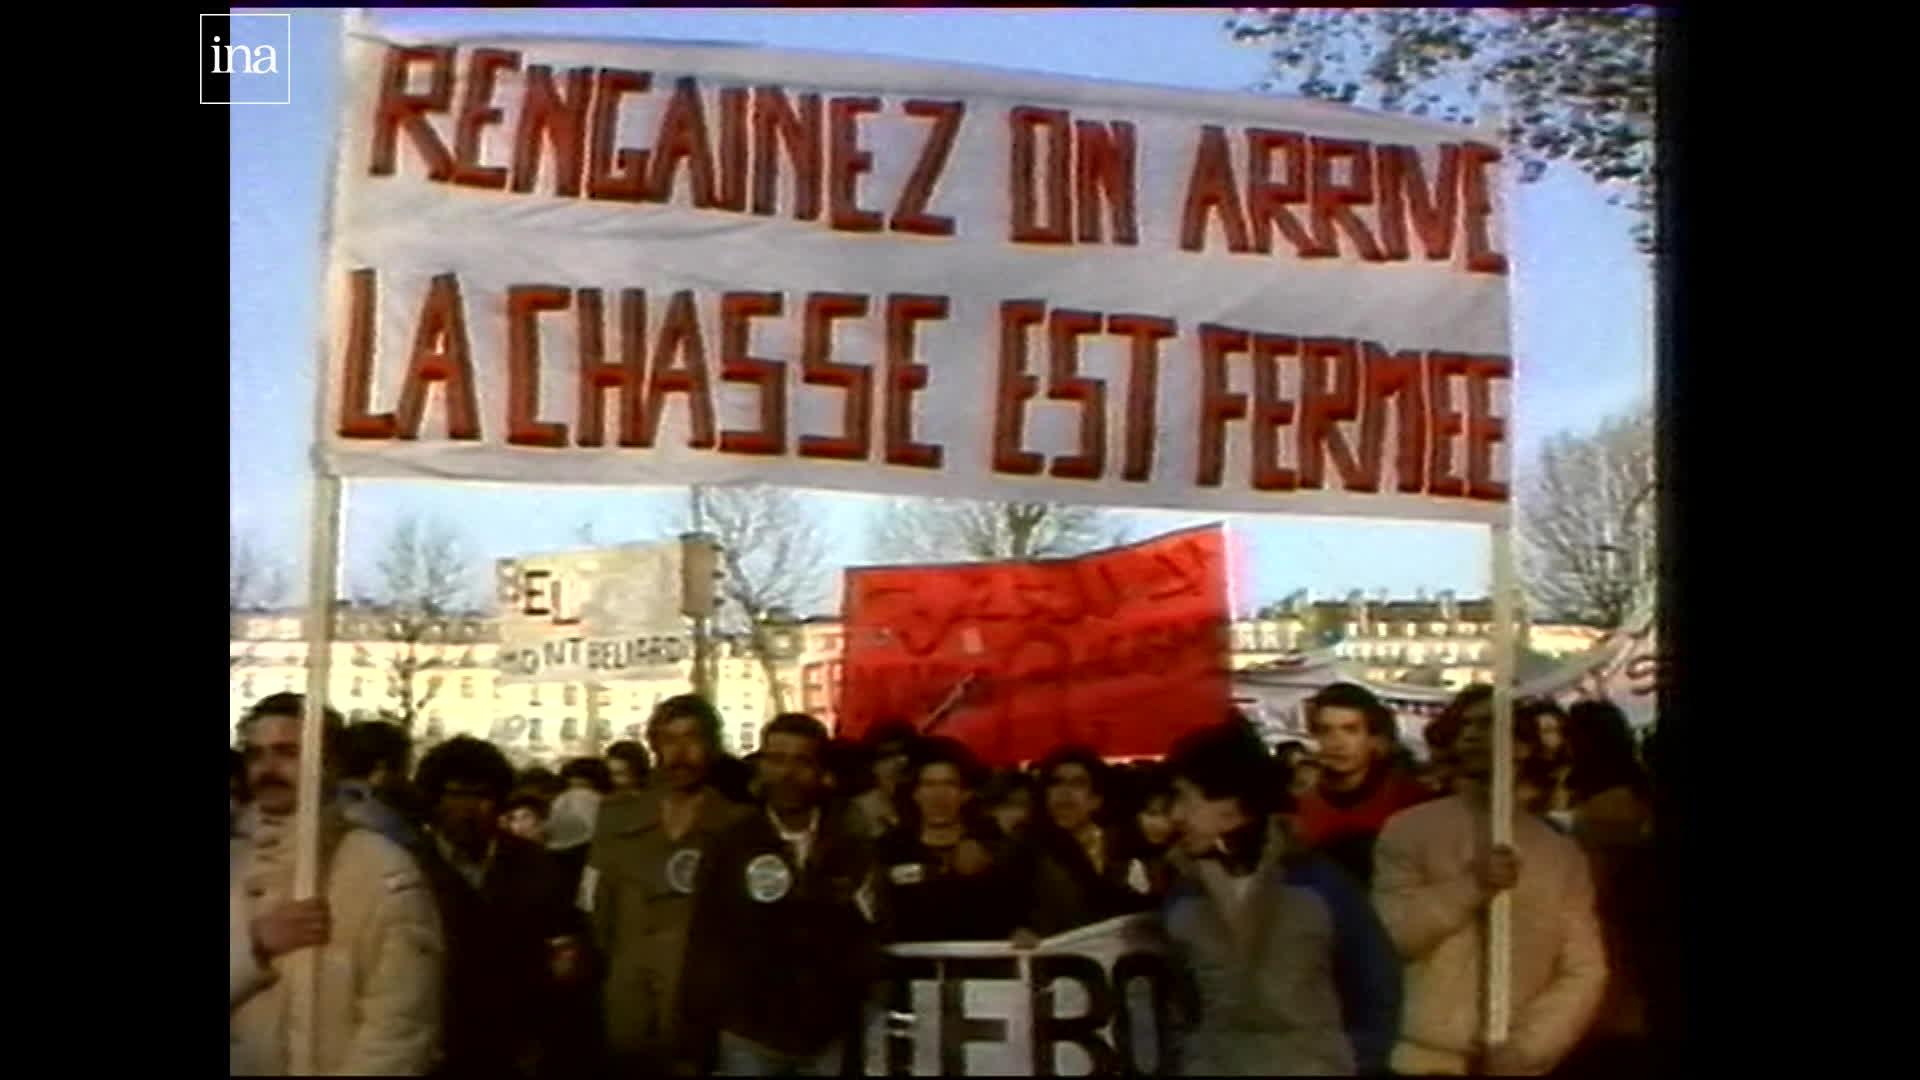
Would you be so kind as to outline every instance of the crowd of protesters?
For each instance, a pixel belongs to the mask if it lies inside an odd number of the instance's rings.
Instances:
[[[1311,742],[1269,747],[1238,714],[1179,740],[1164,760],[1113,764],[1088,747],[1062,747],[1025,770],[986,770],[962,742],[893,722],[849,743],[806,714],[776,715],[746,760],[722,752],[714,708],[692,695],[659,704],[640,743],[617,743],[601,757],[518,773],[493,744],[464,737],[437,744],[418,761],[399,727],[326,715],[320,883],[316,899],[293,901],[292,823],[303,700],[289,693],[264,699],[247,714],[231,771],[230,1063],[234,1074],[285,1074],[293,1038],[312,1037],[317,1072],[463,1076],[852,1075],[891,942],[1004,941],[1019,947],[1121,915],[1157,913],[1176,964],[1171,1059],[1181,1075],[1627,1075],[1647,1071],[1645,947],[1659,918],[1650,867],[1652,778],[1622,713],[1605,703],[1520,702],[1515,711],[1516,819],[1512,846],[1488,849],[1492,691],[1466,689],[1424,731],[1429,757],[1418,762],[1400,745],[1394,714],[1362,686],[1325,688],[1307,706]],[[1500,893],[1512,895],[1511,1036],[1498,1046],[1481,1043],[1483,913]],[[318,979],[311,1019],[291,1016],[284,975],[300,950],[316,950]]]

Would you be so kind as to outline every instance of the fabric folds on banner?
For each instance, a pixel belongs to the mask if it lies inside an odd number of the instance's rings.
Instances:
[[[324,467],[341,476],[559,484],[654,485],[766,483],[842,491],[1492,523],[1508,503],[1510,357],[1499,152],[1471,128],[1268,95],[1196,92],[937,64],[744,47],[547,38],[391,39],[352,38],[339,141],[339,227],[329,241]]]

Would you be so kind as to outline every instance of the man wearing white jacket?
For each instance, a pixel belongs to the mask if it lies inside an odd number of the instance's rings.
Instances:
[[[323,809],[321,832],[322,897],[300,902],[290,900],[293,867],[292,822],[299,757],[301,696],[281,693],[259,703],[243,724],[252,803],[241,815],[230,842],[230,1074],[235,1075],[286,1075],[293,1038],[313,1038],[316,1070],[323,1075],[421,1075],[437,1061],[442,987],[442,940],[437,910],[417,865],[400,847],[371,831],[350,826],[331,803]],[[318,986],[311,1033],[290,1030],[287,981],[281,977],[285,957],[301,948],[317,948]],[[329,745],[338,737],[339,717],[328,712]]]
[[[1400,812],[1388,820],[1376,847],[1373,895],[1376,908],[1406,966],[1406,995],[1400,1039],[1392,1055],[1392,1069],[1400,1075],[1540,1075],[1550,1072],[1574,1047],[1592,1021],[1605,988],[1607,972],[1587,858],[1573,842],[1530,813],[1515,813],[1514,847],[1487,850],[1491,776],[1491,689],[1483,686],[1465,689],[1449,708],[1447,722],[1461,725],[1455,749],[1462,779],[1458,794]],[[1508,1040],[1497,1046],[1481,1046],[1484,912],[1495,894],[1512,890],[1511,1024]]]

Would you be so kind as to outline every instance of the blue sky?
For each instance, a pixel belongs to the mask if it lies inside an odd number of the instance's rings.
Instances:
[[[231,107],[230,523],[300,572],[304,565],[319,299],[319,234],[325,170],[338,101],[337,13],[297,10],[292,16],[291,105]],[[1211,90],[1243,90],[1259,80],[1266,60],[1259,49],[1231,45],[1221,27],[1226,9],[861,11],[723,9],[711,11],[376,11],[375,27],[725,41],[975,64]],[[1545,436],[1590,424],[1644,399],[1650,386],[1646,268],[1629,241],[1630,217],[1578,172],[1559,168],[1519,190],[1509,223],[1517,384],[1513,402],[1516,461],[1522,473]],[[1401,595],[1422,587],[1483,594],[1489,580],[1488,543],[1482,527],[1236,516],[1230,523],[1247,551],[1241,608],[1306,587],[1321,595],[1382,588]],[[681,493],[355,481],[347,499],[345,581],[365,581],[384,531],[409,512],[441,518],[458,529],[475,560],[575,546],[578,528],[589,522],[601,542],[644,537]],[[822,494],[819,499],[840,562],[867,562],[864,525],[876,500]],[[1173,514],[1136,514],[1136,535],[1202,519]]]

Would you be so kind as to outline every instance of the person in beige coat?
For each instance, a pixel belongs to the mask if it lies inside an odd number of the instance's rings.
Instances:
[[[442,937],[436,907],[419,868],[405,851],[377,833],[348,825],[336,803],[323,807],[321,827],[321,898],[292,902],[294,789],[300,750],[300,696],[284,693],[262,701],[244,722],[249,785],[255,800],[237,820],[230,842],[230,1074],[235,1075],[287,1075],[293,1039],[313,1038],[315,1070],[322,1075],[422,1075],[437,1061],[442,985]],[[311,1032],[292,1030],[286,969],[291,953],[317,947],[318,986]],[[337,717],[329,715],[328,734],[337,733]]]
[[[1581,1039],[1594,1017],[1606,985],[1607,967],[1587,858],[1575,843],[1532,814],[1515,813],[1513,847],[1487,850],[1491,772],[1491,690],[1480,686],[1463,691],[1450,708],[1462,723],[1455,750],[1462,780],[1457,794],[1403,811],[1388,820],[1376,847],[1373,895],[1376,909],[1406,964],[1406,1010],[1391,1062],[1395,1073],[1426,1075],[1541,1075],[1551,1071]],[[1498,1046],[1482,1046],[1483,915],[1493,897],[1505,889],[1512,892],[1511,1022],[1508,1040]]]

